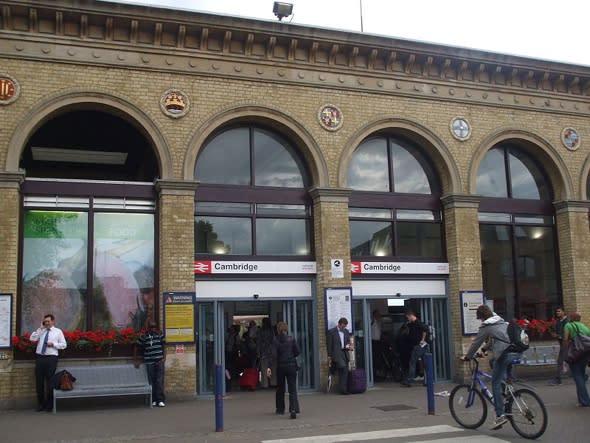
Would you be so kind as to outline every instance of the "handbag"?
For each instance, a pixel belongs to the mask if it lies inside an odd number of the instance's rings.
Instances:
[[[581,334],[578,327],[574,324],[577,334],[573,339],[569,341],[565,361],[569,364],[575,363],[581,359],[581,358],[590,353],[590,337],[585,335]]]
[[[73,390],[73,383],[76,379],[72,376],[72,374],[65,370],[64,369],[61,373],[59,381],[59,389],[63,390],[64,391]]]

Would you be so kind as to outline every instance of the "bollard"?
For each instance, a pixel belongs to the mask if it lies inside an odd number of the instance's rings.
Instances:
[[[432,353],[428,352],[423,356],[423,362],[425,367],[425,371],[427,390],[428,415],[435,415],[435,410],[434,387],[434,374],[433,357]]]
[[[223,432],[223,389],[224,371],[222,365],[215,365],[215,414],[216,432]]]

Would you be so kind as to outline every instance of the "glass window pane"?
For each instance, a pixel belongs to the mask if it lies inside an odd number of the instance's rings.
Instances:
[[[392,210],[388,209],[382,209],[360,208],[349,208],[349,216],[353,218],[373,218],[392,219]]]
[[[431,194],[431,189],[427,174],[422,164],[424,160],[417,149],[409,147],[404,147],[392,141],[392,166],[394,182],[394,192],[399,193],[408,193]]]
[[[242,185],[250,185],[251,180],[249,128],[236,128],[224,132],[218,135],[206,144],[198,158],[195,170],[195,179],[203,183],[227,184]]]
[[[515,216],[514,219],[515,223],[520,224],[538,224],[553,225],[553,217],[549,216]]]
[[[393,256],[392,245],[392,224],[388,222],[351,221],[350,222],[351,256],[355,257],[362,256]]]
[[[87,258],[88,236],[88,215],[84,212],[38,211],[30,210],[24,212],[23,242],[21,332],[31,332],[36,329],[45,314],[52,313],[56,314],[58,324],[62,329],[71,330],[78,328],[86,329],[85,302],[87,295]]]
[[[440,257],[443,255],[442,250],[442,243],[441,226],[437,223],[417,223],[399,222],[397,225],[397,241],[398,249],[397,256],[410,257]]]
[[[262,215],[262,214],[271,215],[307,216],[307,209],[305,205],[288,205],[266,204],[256,204],[257,214]]]
[[[488,213],[481,212],[477,215],[480,222],[504,223],[510,223],[512,219],[511,214],[499,213]]]
[[[362,142],[353,155],[349,167],[347,184],[351,189],[369,191],[379,191],[386,192],[390,191],[389,178],[389,170],[386,139],[382,138],[377,138]]]
[[[482,225],[480,227],[480,237],[481,253],[483,286],[486,299],[494,300],[494,311],[506,319],[515,318],[515,308],[514,304],[515,286],[515,277],[513,267],[512,248],[512,244],[510,232],[510,227],[505,225]]]
[[[304,188],[304,167],[297,155],[294,149],[279,137],[273,134],[262,130],[256,129],[254,132],[254,148],[255,176],[254,180],[256,186],[266,186],[296,188]]]
[[[146,326],[148,320],[154,320],[154,243],[154,214],[106,213],[97,213],[94,217],[94,283],[92,317],[93,323],[92,328],[117,328],[132,327],[139,329]]]
[[[511,151],[509,154],[511,183],[512,187],[512,198],[525,199],[533,199],[537,200],[542,199],[546,200],[550,199],[547,185],[541,171],[534,162],[527,154],[517,151]]]
[[[250,218],[224,217],[195,217],[195,250],[197,254],[219,254],[248,255],[252,255],[252,231]]]
[[[215,213],[238,214],[251,214],[251,203],[236,203],[214,202],[197,202],[196,207],[196,214],[209,213]]]
[[[256,251],[257,255],[279,255],[290,256],[307,255],[311,254],[308,224],[306,220],[296,219],[257,219],[256,224]]]
[[[399,220],[430,220],[435,221],[435,215],[433,211],[423,210],[396,210],[396,218]]]
[[[548,320],[552,318],[555,307],[559,304],[558,285],[556,272],[555,245],[552,227],[536,227],[528,226],[522,228],[526,235],[517,239],[516,247],[518,256],[517,260],[518,286],[519,295],[518,300],[519,315],[524,317]]]
[[[504,150],[499,148],[494,148],[487,152],[480,165],[476,185],[478,195],[492,197],[501,197],[508,198],[506,170],[504,159]]]

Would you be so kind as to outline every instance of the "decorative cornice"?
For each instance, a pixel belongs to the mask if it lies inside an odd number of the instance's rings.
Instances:
[[[441,197],[441,201],[445,209],[464,208],[479,209],[480,196],[467,194],[446,194]]]
[[[158,179],[155,181],[155,185],[157,192],[161,195],[169,195],[194,196],[196,190],[199,184],[199,181],[168,180],[164,179]]]
[[[532,109],[555,113],[559,112],[590,114],[590,68],[586,67],[369,35],[185,11],[83,0],[74,2],[62,0],[0,0],[0,54],[10,58],[59,61],[69,63],[117,66],[124,68],[195,73],[244,79],[320,85],[330,88],[377,91],[381,93]]]
[[[315,203],[341,203],[348,204],[350,195],[352,191],[351,189],[333,188],[321,188],[313,187],[309,192],[310,195]]]
[[[553,202],[555,209],[557,214],[572,212],[588,213],[590,209],[590,201],[566,200],[558,201]]]
[[[20,187],[24,181],[25,177],[25,171],[11,172],[6,172],[0,171],[0,188],[11,189],[15,189],[20,190]]]

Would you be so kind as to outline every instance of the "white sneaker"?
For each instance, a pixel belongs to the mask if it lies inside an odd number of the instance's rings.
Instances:
[[[157,406],[157,402],[153,401],[155,402],[152,402],[152,405],[153,407]]]
[[[507,423],[508,421],[507,417],[504,415],[497,417],[496,418],[490,427],[490,430],[495,430],[500,429],[503,425]]]
[[[156,405],[159,407],[165,407],[165,403],[164,402],[160,402]]]

